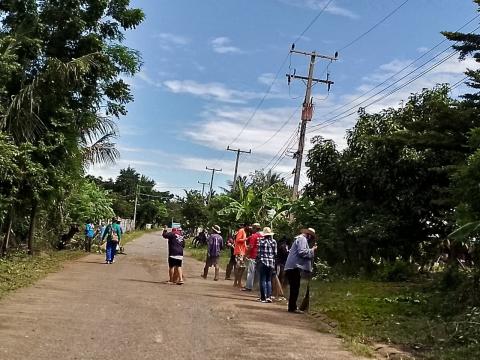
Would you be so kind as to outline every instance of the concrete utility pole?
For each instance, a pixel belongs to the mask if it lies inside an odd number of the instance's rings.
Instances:
[[[212,171],[211,179],[210,184],[210,190],[207,203],[209,203],[212,195],[213,187],[213,183],[215,172],[222,172],[222,169],[220,169],[210,168],[206,167],[206,170]]]
[[[135,231],[136,227],[136,222],[137,208],[139,192],[139,186],[137,183],[136,190],[135,202],[134,209],[133,224],[133,228]]]
[[[236,158],[236,162],[234,175],[233,186],[233,191],[235,191],[236,187],[237,176],[238,166],[239,159],[240,153],[251,154],[251,149],[248,151],[243,151],[240,149],[232,149],[228,146],[226,150],[228,151],[232,151],[237,153]]]
[[[318,54],[314,51],[310,53],[294,50],[294,44],[289,52],[303,55],[310,56],[310,62],[309,66],[308,77],[300,76],[295,74],[287,74],[289,85],[292,79],[300,79],[306,81],[306,92],[302,112],[300,134],[298,149],[294,156],[296,159],[296,166],[294,172],[293,199],[297,199],[299,194],[299,185],[301,168],[303,160],[303,155],[305,143],[305,139],[307,122],[312,121],[313,111],[313,100],[311,95],[312,91],[312,87],[314,83],[325,83],[330,91],[330,86],[335,83],[329,80],[329,74],[327,74],[327,79],[323,80],[314,78],[314,70],[316,57],[333,61],[337,60],[338,55],[336,52],[335,57],[331,57]]]
[[[210,185],[210,183],[202,182],[198,181],[198,183],[202,185],[202,196],[203,198],[204,194],[205,185]]]

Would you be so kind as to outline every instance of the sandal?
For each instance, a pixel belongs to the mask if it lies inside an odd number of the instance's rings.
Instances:
[[[180,281],[175,284],[177,285],[183,285],[184,283],[184,281]]]

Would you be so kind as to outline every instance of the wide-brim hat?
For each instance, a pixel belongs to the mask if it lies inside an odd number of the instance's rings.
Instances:
[[[252,227],[256,227],[261,228],[261,225],[260,224],[256,222],[257,223],[253,223],[252,226]]]
[[[309,234],[314,237],[316,237],[316,234],[315,229],[311,228],[303,228],[305,229],[301,229],[301,233],[304,233]]]
[[[218,234],[222,233],[221,232],[221,228],[217,225],[215,225],[212,227],[212,231],[216,232]]]
[[[272,232],[272,229],[268,227],[265,227],[262,232],[263,236],[272,236],[276,233]]]

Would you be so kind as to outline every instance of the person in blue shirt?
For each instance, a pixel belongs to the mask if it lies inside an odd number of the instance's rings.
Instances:
[[[302,313],[297,307],[297,301],[299,293],[301,276],[301,272],[310,273],[312,272],[312,262],[317,246],[309,247],[309,242],[314,242],[315,238],[315,230],[311,228],[306,229],[302,229],[301,234],[297,236],[290,250],[284,267],[286,276],[289,282],[290,287],[290,291],[288,307],[288,312],[297,313]]]
[[[102,241],[107,237],[106,254],[106,259],[105,264],[113,264],[117,245],[121,241],[122,233],[119,223],[118,218],[114,217],[111,224],[107,225],[107,226],[102,237]]]
[[[85,227],[85,251],[87,252],[91,252],[91,247],[93,239],[95,235],[95,231],[94,226],[91,220],[89,219],[86,224]]]

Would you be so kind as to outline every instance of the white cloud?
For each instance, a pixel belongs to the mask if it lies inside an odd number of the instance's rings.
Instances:
[[[383,96],[387,91],[363,103],[361,102],[403,76],[414,68],[410,67],[401,73],[395,76],[384,85],[370,93],[362,96],[367,91],[408,65],[412,61],[395,59],[378,67],[376,71],[364,77],[363,81],[354,92],[340,96],[331,95],[326,101],[321,102],[317,100],[314,119],[307,127],[307,136],[306,151],[311,148],[310,139],[317,135],[334,140],[340,149],[346,146],[345,131],[352,127],[356,119],[356,110]],[[252,156],[246,156],[242,163],[243,173],[247,173],[266,165],[269,161],[287,141],[290,136],[298,127],[300,115],[298,111],[291,117],[291,121],[265,145],[260,146],[275,133],[292,114],[296,110],[292,107],[278,107],[259,110],[233,146],[245,149],[253,148]],[[187,130],[184,134],[195,142],[214,149],[223,151],[240,132],[255,110],[249,107],[237,107],[225,106],[207,108],[202,115],[202,121],[196,126]],[[453,84],[461,79],[466,68],[475,68],[479,66],[472,60],[461,62],[452,58],[404,88],[368,107],[367,111],[376,112],[389,107],[398,107],[402,101],[406,101],[411,93],[420,91],[424,88],[431,88],[439,83],[448,83]],[[312,127],[352,107],[347,113],[355,113],[325,127]],[[200,171],[204,168],[205,161],[201,162],[186,159],[181,163],[184,167]],[[279,163],[279,170],[286,173],[293,168],[293,159],[286,157]],[[268,83],[271,78],[271,74],[262,74],[258,80],[263,83]],[[227,172],[231,173],[231,166],[222,161],[218,164],[225,167]],[[392,90],[409,80],[410,76],[388,90]],[[343,105],[347,106],[329,114],[332,109],[336,109]],[[293,142],[292,150],[296,149],[297,143]],[[249,157],[256,157],[256,161],[250,161]],[[358,96],[360,98],[352,103]]]
[[[314,10],[320,10],[324,8],[328,1],[329,0],[278,0],[286,4],[299,7],[303,7],[308,8]],[[335,15],[342,16],[355,19],[359,16],[350,10],[340,6],[334,1],[325,9],[325,12]]]
[[[211,41],[211,44],[214,52],[221,54],[234,53],[242,53],[243,51],[237,47],[231,45],[231,40],[227,37],[217,37]]]
[[[263,95],[261,94],[249,91],[243,91],[230,89],[223,84],[214,82],[210,83],[200,83],[193,80],[168,80],[163,83],[166,88],[173,93],[182,94],[188,94],[206,99],[213,100],[221,102],[242,104],[250,100],[259,98]]]
[[[159,83],[150,77],[147,73],[147,69],[143,69],[135,75],[135,77],[141,80],[145,83],[151,86],[158,87],[162,86],[161,85],[161,83]]]
[[[424,53],[430,50],[428,49],[430,48],[426,47],[422,46],[422,47],[417,48],[417,52],[422,53]]]
[[[192,41],[188,38],[180,35],[164,32],[166,33],[160,33],[155,36],[155,38],[157,38],[159,42],[160,48],[164,50],[169,51],[173,50],[175,48],[179,48],[184,47],[190,43]]]

